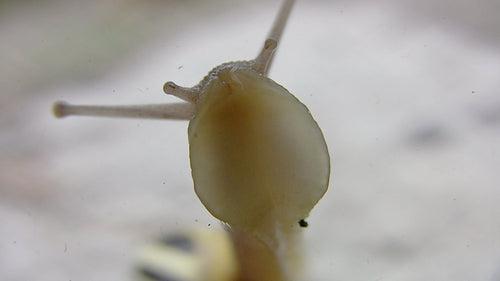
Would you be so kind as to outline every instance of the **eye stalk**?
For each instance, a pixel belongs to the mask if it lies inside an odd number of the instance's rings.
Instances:
[[[58,101],[53,104],[53,114],[58,118],[62,118],[68,116],[88,116],[111,117],[130,118],[153,119],[187,120],[191,120],[194,115],[194,105],[187,103],[153,104],[139,105],[102,106],[90,105],[73,105],[66,102]]]
[[[178,85],[171,81],[165,83],[163,89],[166,94],[175,96],[187,102],[188,103],[180,103],[153,105],[126,105],[112,106],[90,105],[74,105],[61,101],[54,103],[53,108],[53,113],[55,117],[60,118],[73,115],[84,116],[109,117],[139,118],[150,119],[190,120],[194,114],[194,105],[200,96],[203,89],[217,74],[221,70],[230,67],[235,67],[239,68],[250,67],[258,73],[262,75],[267,76],[274,54],[295,1],[296,0],[285,0],[282,5],[262,49],[259,54],[254,60],[225,63],[211,70],[207,76],[197,85],[193,87],[183,87]]]

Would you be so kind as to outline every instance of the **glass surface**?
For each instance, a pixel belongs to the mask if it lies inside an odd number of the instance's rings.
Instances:
[[[332,172],[330,190],[311,213],[305,234],[310,280],[500,280],[499,176],[500,166],[500,39],[497,1],[298,1],[293,11],[269,76],[306,104],[323,131],[331,152]],[[197,226],[209,228],[220,227],[198,200],[193,190],[188,157],[187,122],[70,117],[57,121],[49,110],[56,99],[83,104],[134,104],[176,101],[162,93],[163,82],[171,80],[184,87],[196,84],[212,67],[230,61],[254,58],[260,49],[280,3],[263,1],[3,1],[0,5],[0,127],[0,280],[130,280],[136,250],[145,242],[168,232]]]

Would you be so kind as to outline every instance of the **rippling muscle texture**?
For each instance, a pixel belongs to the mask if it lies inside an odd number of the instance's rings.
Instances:
[[[196,193],[207,209],[216,217],[230,224],[253,232],[264,225],[279,222],[282,227],[295,225],[300,220],[308,216],[310,211],[327,190],[329,178],[329,155],[322,132],[306,107],[282,86],[250,69],[225,69],[205,87],[204,94],[197,103],[196,113],[189,126],[189,135],[191,166]]]

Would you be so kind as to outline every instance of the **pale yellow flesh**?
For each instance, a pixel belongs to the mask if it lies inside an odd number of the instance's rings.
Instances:
[[[300,219],[306,218],[313,207],[327,190],[330,169],[328,150],[321,131],[306,107],[283,87],[249,69],[228,70],[208,84],[196,107],[196,113],[189,126],[190,157],[195,190],[201,201],[214,216],[229,224],[264,237],[271,228],[286,228],[295,226]]]

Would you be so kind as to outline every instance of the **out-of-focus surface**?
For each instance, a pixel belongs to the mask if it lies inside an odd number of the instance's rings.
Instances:
[[[297,1],[269,76],[288,89],[307,105],[322,128],[331,151],[333,166],[330,190],[313,211],[306,232],[310,280],[500,280],[500,193],[498,173],[500,169],[500,26],[498,1],[440,1]],[[147,240],[170,231],[196,226],[217,227],[217,223],[200,204],[193,191],[188,159],[187,122],[84,118],[54,119],[49,112],[52,102],[60,99],[75,103],[108,104],[170,102],[176,99],[162,94],[161,87],[168,79],[186,87],[197,83],[212,67],[227,61],[253,58],[258,51],[280,3],[261,1],[50,1],[3,1],[0,5],[0,118],[0,280],[129,280],[136,248]]]

